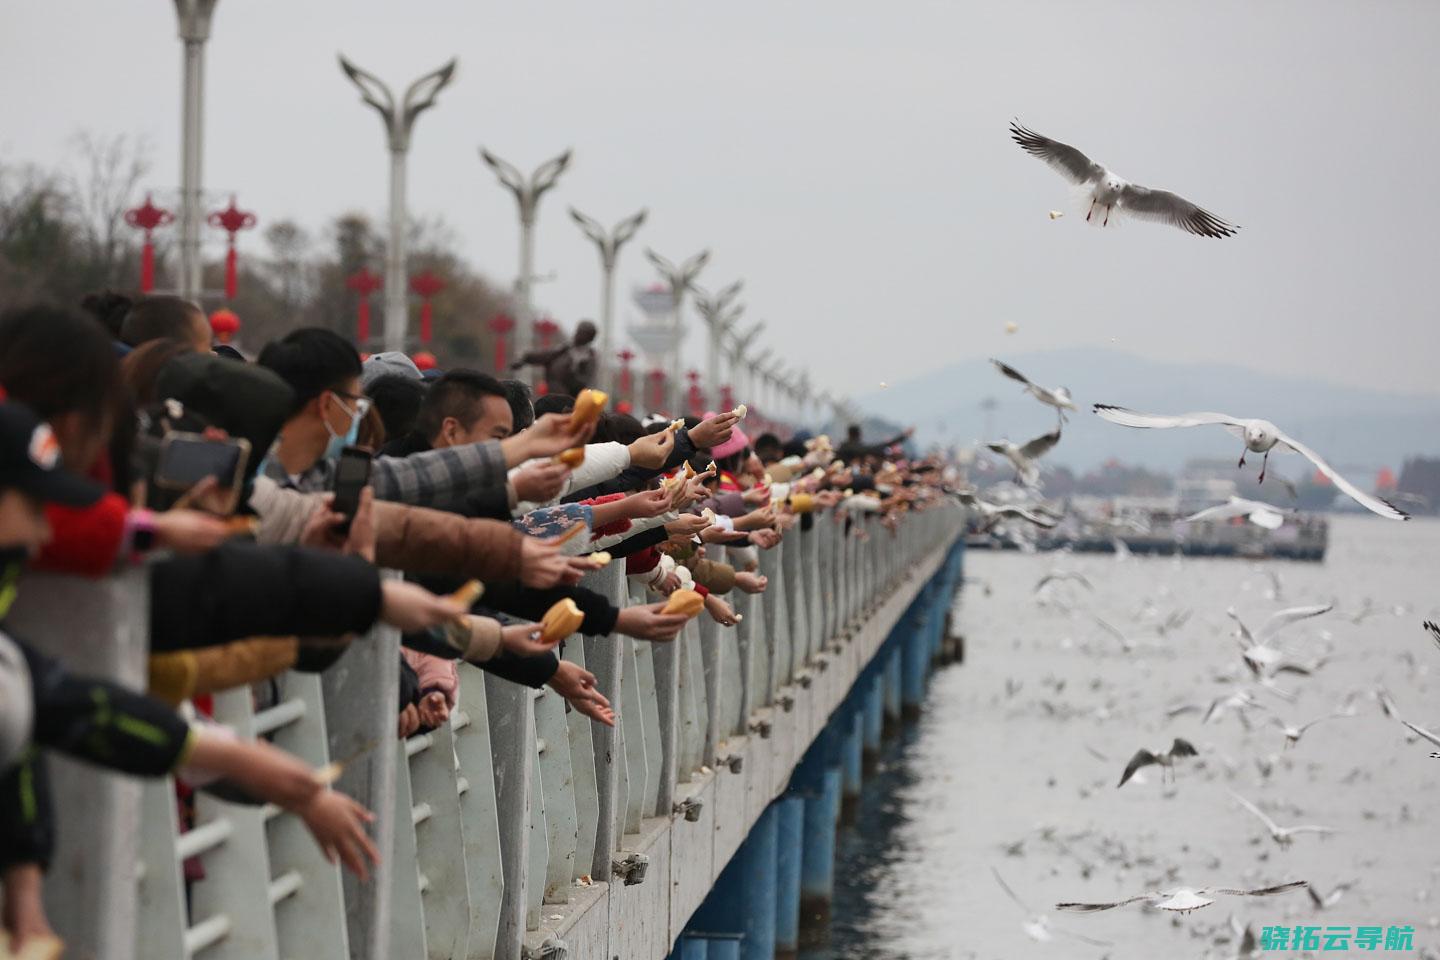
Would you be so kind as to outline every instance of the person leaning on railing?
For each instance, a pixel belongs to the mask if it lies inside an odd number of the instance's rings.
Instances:
[[[158,776],[188,768],[227,779],[255,796],[300,815],[332,863],[338,858],[363,878],[367,860],[378,862],[378,854],[363,828],[370,815],[358,804],[320,783],[306,765],[263,742],[245,742],[190,724],[158,702],[105,680],[76,676],[20,639],[2,633],[5,649],[18,649],[23,656],[23,668],[12,658],[0,660],[7,675],[29,679],[30,714],[0,714],[8,724],[26,723],[27,729],[0,731],[0,742],[21,745],[0,760],[0,881],[5,893],[0,919],[15,951],[28,941],[53,937],[41,901],[41,877],[53,850],[54,830],[42,749],[53,749],[121,772]],[[61,469],[59,445],[48,425],[19,403],[0,397],[0,548],[12,564],[38,550],[52,536],[43,508],[48,503],[84,508],[102,499],[104,486]]]

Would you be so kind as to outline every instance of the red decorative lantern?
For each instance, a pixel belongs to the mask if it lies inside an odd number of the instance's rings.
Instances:
[[[226,308],[220,308],[211,314],[209,320],[212,331],[219,342],[227,345],[242,326],[237,314]]]
[[[699,417],[703,414],[704,402],[699,383],[701,375],[698,370],[691,369],[686,375],[691,384],[688,390],[688,402],[691,415]]]
[[[356,331],[356,342],[363,345],[370,338],[370,306],[369,299],[372,294],[383,288],[383,276],[368,272],[368,268],[362,267],[359,271],[346,278],[346,286],[358,295]]]
[[[507,369],[506,336],[515,328],[515,321],[506,314],[498,314],[490,320],[489,325],[490,331],[496,335],[495,356],[495,367],[497,376],[503,376]]]
[[[621,364],[619,375],[619,395],[628,399],[632,394],[632,373],[630,367],[630,363],[637,355],[629,349],[623,349],[616,354]]]
[[[664,371],[658,368],[650,370],[648,377],[650,381],[651,393],[650,411],[653,413],[661,411],[664,406],[664,395],[666,376]]]
[[[535,334],[541,350],[546,350],[550,348],[555,334],[561,330],[560,325],[549,317],[537,320],[534,325]]]
[[[427,351],[421,351],[414,354],[411,358],[416,367],[423,372],[428,370],[435,369],[438,364],[436,357],[431,353]]]
[[[154,288],[154,258],[152,234],[156,228],[170,224],[174,219],[174,215],[168,211],[155,206],[152,201],[151,195],[147,193],[145,202],[142,206],[125,211],[125,219],[127,224],[143,231],[143,239],[140,284],[141,292],[147,293]]]
[[[721,410],[729,410],[734,409],[735,405],[732,387],[728,384],[723,384],[720,389],[721,398],[720,405]]]
[[[236,235],[240,230],[254,227],[257,222],[255,214],[239,210],[233,194],[230,203],[226,209],[208,214],[207,223],[211,226],[226,230],[228,237],[228,246],[226,258],[225,285],[225,297],[233,300],[237,292],[237,266]]]
[[[431,299],[447,286],[444,279],[430,271],[426,270],[410,278],[410,290],[421,297],[420,338],[422,343],[429,343],[432,335],[432,308]]]

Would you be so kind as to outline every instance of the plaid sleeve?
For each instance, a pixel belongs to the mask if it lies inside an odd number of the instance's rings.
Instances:
[[[462,507],[469,497],[486,488],[504,484],[507,477],[505,461],[498,440],[420,452],[406,457],[376,457],[372,472],[372,484],[377,499],[454,511]]]

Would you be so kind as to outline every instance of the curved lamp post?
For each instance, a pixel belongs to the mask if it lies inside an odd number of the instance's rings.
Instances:
[[[751,394],[753,387],[753,380],[745,364],[748,352],[766,326],[765,320],[758,320],[749,330],[742,334],[735,334],[731,342],[731,349],[728,355],[733,386],[741,401],[748,403],[755,399]]]
[[[726,311],[743,287],[743,280],[737,280],[713,295],[693,283],[689,286],[693,292],[696,308],[707,325],[709,337],[706,378],[710,389],[718,394],[721,381],[721,357],[723,337],[731,329],[744,309],[738,305],[734,311]]]
[[[605,376],[611,367],[613,318],[613,278],[620,248],[632,238],[646,219],[647,210],[643,208],[636,213],[618,222],[608,234],[599,222],[571,207],[569,213],[585,235],[595,243],[599,251],[602,268],[602,290],[600,320],[601,347],[598,354],[602,366],[600,382],[613,388],[612,378]]]
[[[502,184],[514,194],[517,202],[521,230],[519,274],[515,284],[516,295],[522,315],[516,329],[515,352],[518,359],[530,351],[533,331],[533,313],[531,301],[533,273],[535,217],[541,197],[554,186],[560,174],[567,168],[573,153],[568,149],[559,155],[543,163],[527,179],[516,167],[482,147],[479,152],[482,159],[496,174]]]
[[[675,344],[672,360],[672,371],[669,378],[672,384],[678,384],[680,377],[680,348],[683,300],[685,292],[708,261],[710,254],[709,250],[703,250],[677,265],[656,253],[652,249],[646,248],[645,255],[661,274],[671,293],[674,314]]]
[[[383,338],[384,349],[388,351],[405,351],[408,319],[406,269],[406,162],[413,126],[419,114],[434,105],[437,94],[452,80],[457,64],[456,59],[412,82],[398,102],[389,87],[372,74],[357,67],[340,54],[339,62],[343,71],[361,92],[361,99],[379,113],[384,124],[391,156],[390,181],[389,235],[386,250],[384,297],[385,308]]]

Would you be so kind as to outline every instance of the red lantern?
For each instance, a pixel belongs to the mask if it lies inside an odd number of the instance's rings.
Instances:
[[[255,214],[239,210],[233,194],[229,205],[226,209],[208,214],[207,223],[211,226],[226,230],[228,238],[225,279],[225,297],[233,300],[237,292],[237,266],[236,235],[238,231],[254,227],[257,222]]]
[[[358,294],[356,333],[356,342],[363,345],[370,338],[370,295],[383,288],[383,277],[369,272],[367,268],[363,267],[359,271],[346,278],[346,287]]]
[[[430,271],[426,270],[410,278],[410,289],[422,299],[420,322],[420,341],[429,344],[432,334],[432,308],[431,299],[447,286],[444,279]]]
[[[437,359],[433,354],[427,351],[419,351],[411,357],[412,361],[419,370],[426,371],[437,368]]]
[[[726,384],[721,386],[720,391],[721,397],[720,406],[722,410],[731,410],[735,407],[733,392],[731,385]]]
[[[621,397],[630,398],[632,391],[632,375],[629,362],[637,355],[629,349],[623,349],[616,354],[621,363],[621,367],[619,375],[619,393]]]
[[[489,327],[492,333],[496,334],[495,357],[495,367],[497,376],[503,376],[507,369],[506,335],[514,329],[515,321],[506,314],[497,314],[489,323]]]
[[[554,335],[560,331],[560,325],[550,318],[542,318],[535,322],[534,327],[537,339],[539,343],[539,349],[546,350],[550,348]]]
[[[155,206],[152,201],[151,195],[147,193],[144,205],[125,211],[125,219],[127,224],[143,231],[140,289],[142,293],[147,293],[154,288],[154,257],[152,235],[155,229],[173,222],[175,216],[168,211]]]
[[[693,416],[700,417],[704,408],[704,402],[699,383],[701,375],[698,370],[691,369],[686,375],[691,384],[688,390],[688,400],[690,411]]]
[[[241,327],[241,323],[237,314],[226,308],[220,308],[210,315],[209,321],[212,331],[221,344],[228,344]]]
[[[661,411],[664,405],[664,394],[666,375],[664,371],[659,369],[652,369],[648,375],[651,387],[651,394],[650,411],[653,413]]]

